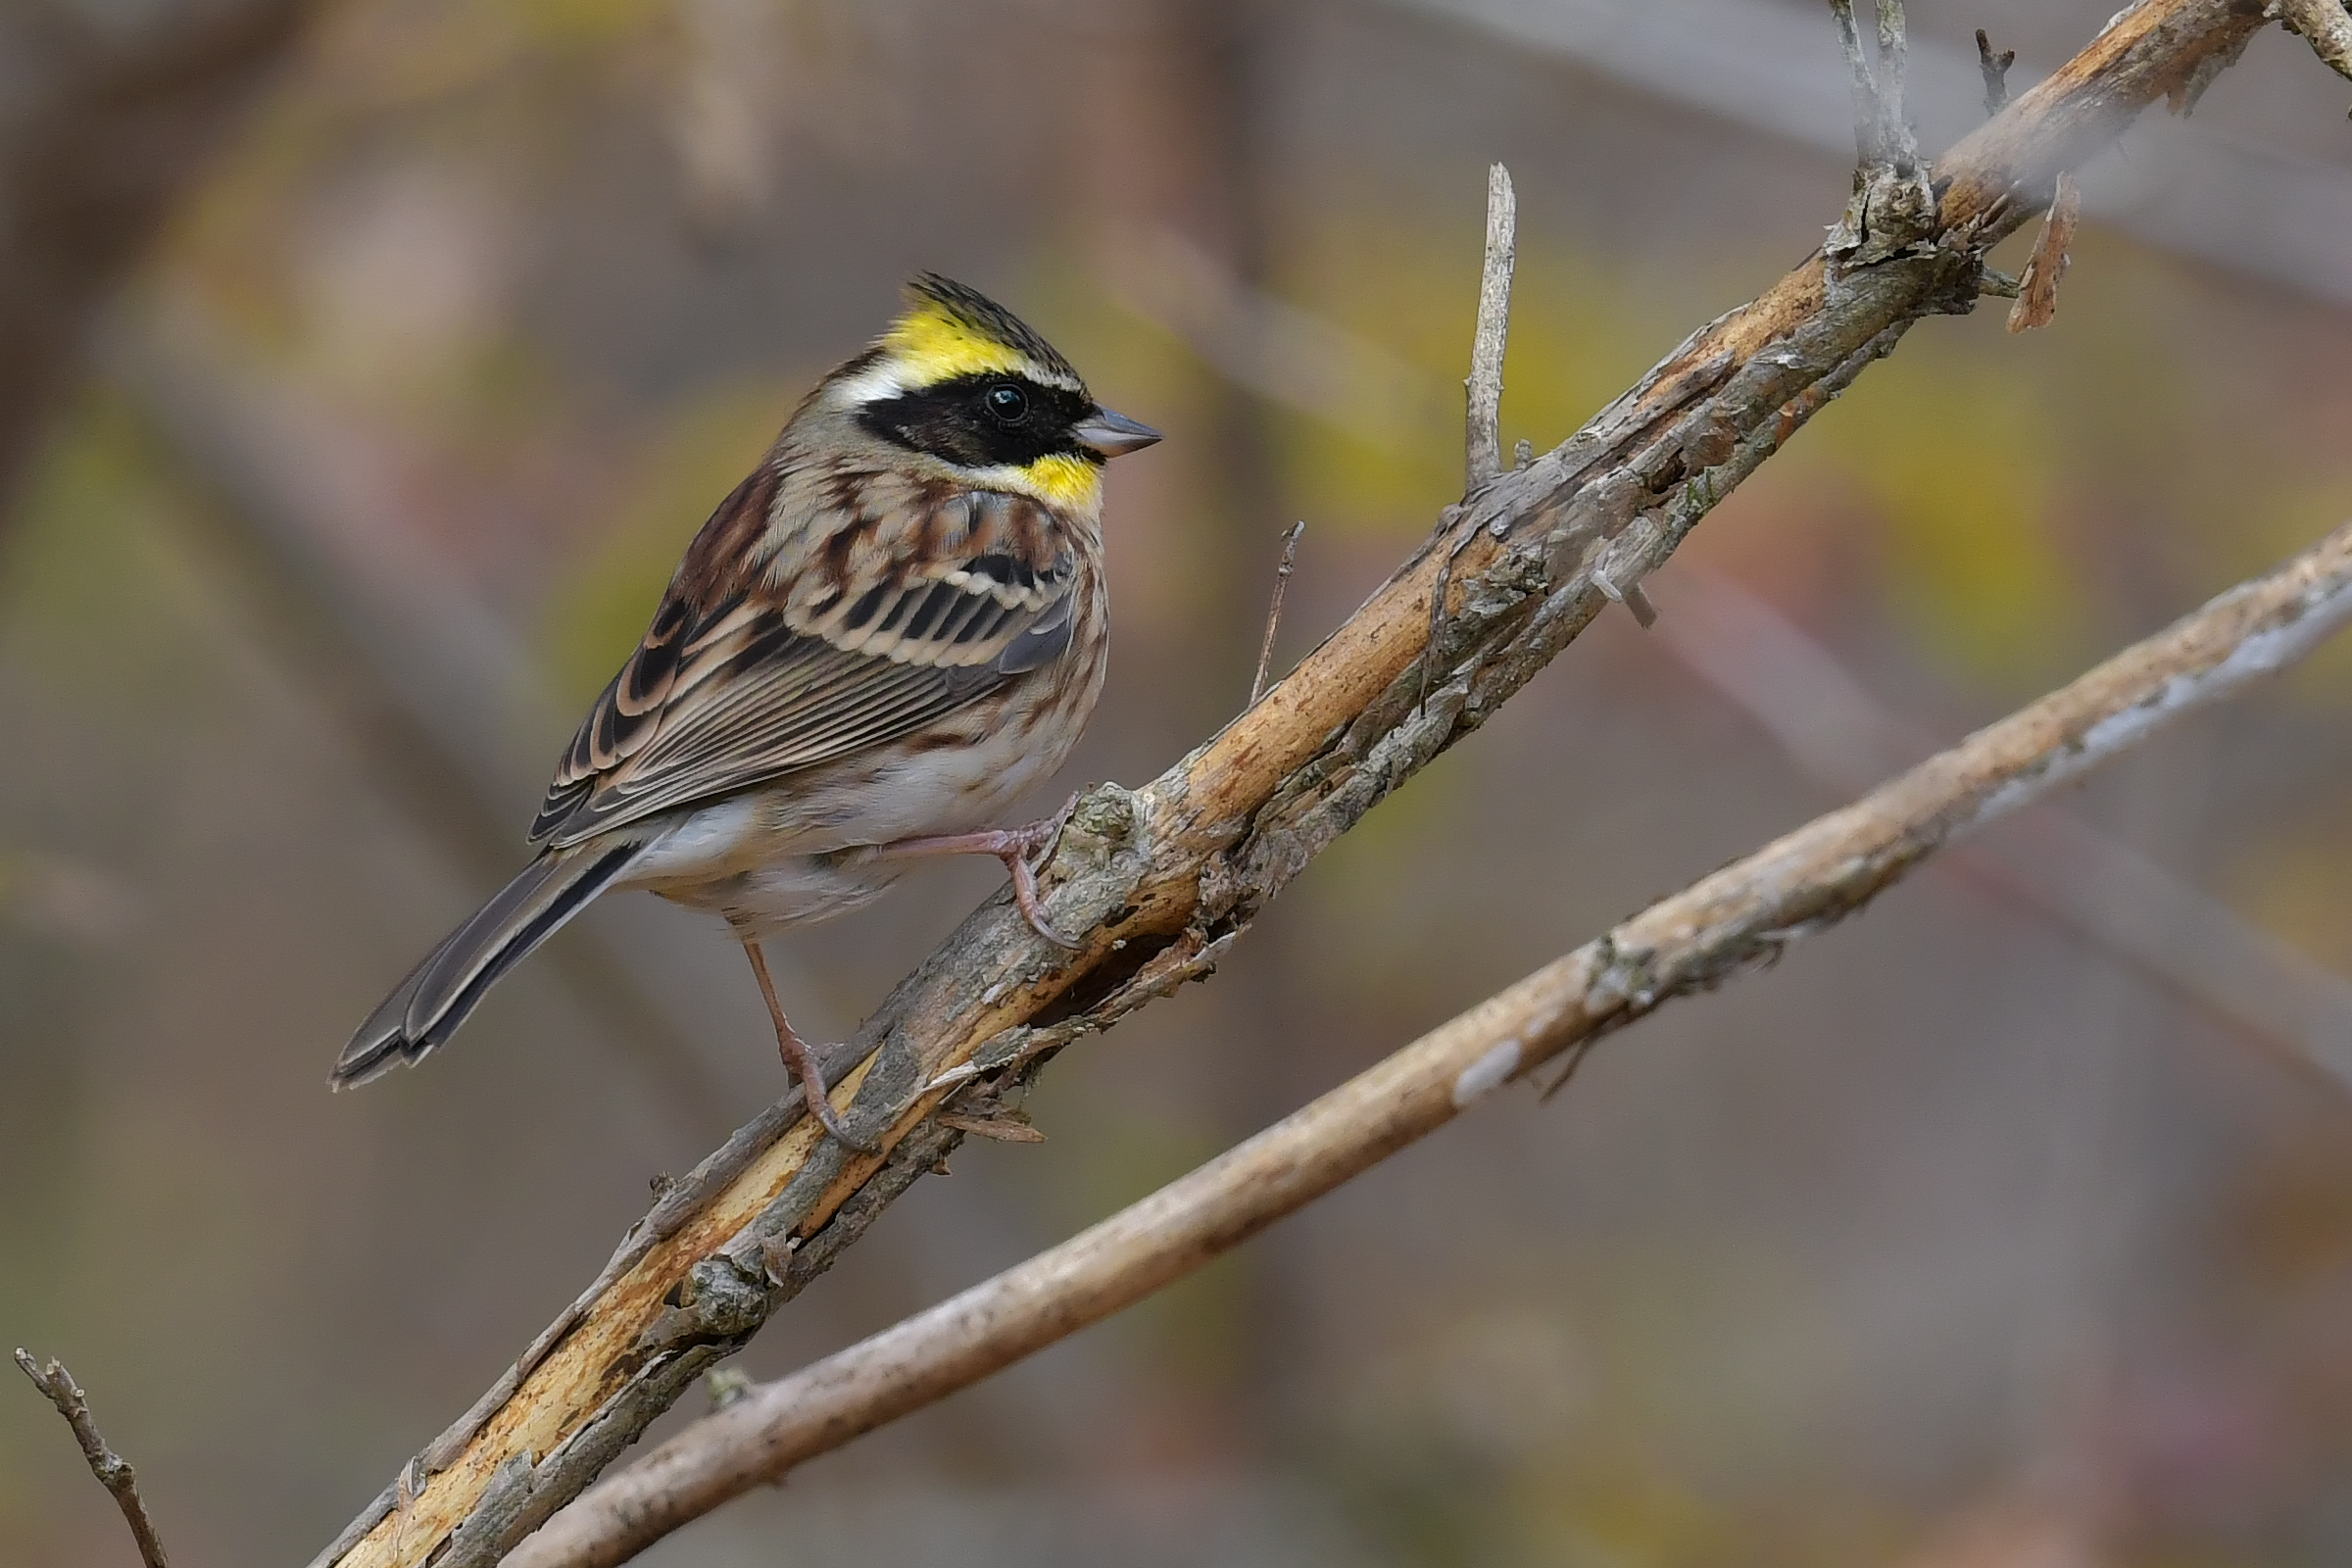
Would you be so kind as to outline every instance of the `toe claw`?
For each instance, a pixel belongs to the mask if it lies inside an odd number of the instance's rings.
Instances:
[[[853,1135],[839,1117],[828,1098],[811,1085],[805,1086],[807,1102],[811,1112],[827,1134],[851,1150],[863,1153],[878,1152],[878,1143],[862,1140]]]
[[[1067,951],[1076,951],[1082,947],[1083,943],[1062,934],[1048,922],[1039,918],[1030,918],[1028,922],[1034,931],[1047,941]]]
[[[1047,941],[1069,951],[1076,951],[1082,944],[1063,935],[1054,927],[1044,911],[1034,871],[1025,855],[1017,853],[1006,857],[1005,861],[1013,887],[1016,905],[1030,928]]]

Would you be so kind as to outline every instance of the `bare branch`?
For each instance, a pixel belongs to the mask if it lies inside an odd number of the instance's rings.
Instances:
[[[1467,379],[1467,494],[1496,477],[1504,470],[1498,422],[1515,259],[1515,192],[1506,168],[1497,162],[1489,170],[1484,255],[1470,373]]]
[[[1977,28],[1975,37],[1984,93],[1984,110],[1987,117],[1998,115],[2009,100],[2007,75],[2016,59],[2016,51],[2012,49],[1996,53],[1992,50],[1986,29]]]
[[[1852,100],[1857,162],[1867,167],[1883,160],[1884,149],[1879,135],[1881,124],[1877,82],[1865,54],[1853,14],[1852,0],[1831,0],[1831,8],[1848,69]]]
[[[1906,20],[1902,0],[1877,0],[1879,60],[1878,96],[1884,142],[1887,158],[1899,169],[1907,170],[1918,165],[1919,151],[1907,108],[1908,49]]]
[[[43,1368],[27,1350],[18,1347],[14,1353],[17,1364],[67,1420],[94,1476],[113,1494],[132,1534],[145,1568],[167,1568],[166,1550],[138,1493],[133,1468],[109,1446],[97,1428],[83,1392],[61,1361],[52,1357]]]
[[[1906,106],[1908,45],[1901,0],[1878,0],[1878,57],[1875,74],[1864,58],[1849,0],[1833,0],[1832,9],[1853,81],[1858,158],[1851,199],[1825,245],[1834,280],[1844,268],[1876,265],[1926,241],[1936,225],[1936,197],[1924,170]]]
[[[745,1395],[594,1489],[506,1558],[507,1568],[612,1568],[710,1508],[861,1434],[980,1380],[1187,1275],[1563,1053],[1579,1053],[1664,1004],[1776,959],[1791,943],[1852,913],[1940,849],[2133,747],[2163,727],[2296,661],[2352,617],[2352,523],[2277,571],[2236,588],[2046,698],[1987,727],[1849,807],[1820,818],[1661,903],[1462,1014],[1264,1132],[1075,1238],[834,1356]]]
[[[2006,318],[2006,329],[2013,334],[2045,326],[2054,318],[2058,285],[2070,262],[2069,251],[2080,221],[2082,204],[2079,187],[2071,174],[2062,172],[2057,177],[2055,194],[2028,264],[2020,275],[2015,302]]]
[[[1285,533],[1270,605],[1250,693],[1249,706],[1253,707],[1262,699],[1274,651],[1288,582],[1294,570],[1297,546],[1305,526],[1304,519],[1299,519]]]
[[[2343,0],[2271,0],[2264,13],[2306,40],[2321,60],[2340,74],[2352,80],[2352,15]]]
[[[1087,934],[1076,952],[1051,947],[1002,896],[975,911],[826,1063],[853,1097],[844,1120],[887,1151],[862,1156],[815,1137],[797,1106],[770,1108],[662,1199],[588,1289],[465,1416],[420,1454],[421,1489],[394,1522],[395,1487],[360,1515],[318,1561],[364,1568],[432,1559],[438,1568],[484,1568],[583,1487],[711,1365],[740,1347],[946,1152],[958,1136],[930,1119],[953,1094],[1014,1096],[1055,1049],[1207,968],[1298,872],[1431,759],[1479,727],[1606,605],[1594,572],[1624,589],[1663,564],[1710,510],[1926,316],[1974,306],[1984,251],[2027,220],[2011,191],[2039,188],[2111,138],[2207,58],[2237,46],[2262,21],[2230,0],[2148,0],[1939,161],[1934,228],[1882,260],[1813,257],[1756,301],[1702,328],[1568,441],[1448,510],[1423,548],[1254,707],[1141,791],[1102,786],[1081,800],[1042,879],[1055,926]],[[1431,642],[1432,599],[1449,607]]]

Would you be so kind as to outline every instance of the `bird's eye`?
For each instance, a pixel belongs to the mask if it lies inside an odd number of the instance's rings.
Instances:
[[[990,415],[999,421],[1008,425],[1018,423],[1027,414],[1029,405],[1027,396],[1018,386],[1008,383],[1000,383],[990,388],[985,395],[985,406]]]

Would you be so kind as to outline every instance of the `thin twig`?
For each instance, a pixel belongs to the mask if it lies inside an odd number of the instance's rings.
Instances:
[[[1992,50],[1986,29],[1977,28],[1975,38],[1984,94],[1984,105],[1987,118],[1997,116],[2009,101],[2007,75],[2016,59],[2016,51],[2012,49],[1996,53]]]
[[[137,1490],[133,1467],[111,1448],[98,1430],[83,1392],[61,1361],[52,1357],[43,1368],[27,1350],[18,1348],[14,1353],[17,1364],[67,1420],[94,1476],[114,1496],[133,1536],[145,1568],[167,1568],[165,1548]]]
[[[1793,942],[1856,911],[1942,848],[2126,752],[2184,713],[2228,698],[2304,656],[2352,617],[2352,523],[2277,571],[2236,588],[2049,696],[1998,721],[1845,808],[1828,814],[1696,883],[1465,1012],[1271,1128],[1068,1242],[703,1419],[586,1494],[505,1559],[505,1568],[612,1568],[690,1520],[869,1430],[948,1396],[1182,1278],[1544,1063],[1636,1022],[1671,999],[1708,989],[1779,956]]]
[[[1250,691],[1250,706],[1254,707],[1264,694],[1276,641],[1288,582],[1294,570],[1297,546],[1305,526],[1304,519],[1295,522],[1285,534],[1259,655]]]
[[[1498,162],[1489,170],[1484,255],[1470,373],[1467,379],[1467,495],[1503,472],[1499,413],[1515,261],[1515,191],[1506,168]]]
[[[1900,0],[1877,0],[1876,74],[1864,61],[1850,4],[1834,0],[1833,12],[1854,87],[1857,146],[1861,149],[1847,209],[1824,243],[1834,277],[1886,262],[1926,240],[1937,228],[1936,195],[1923,169],[1917,139],[1906,108],[1908,49],[1905,16]]]
[[[1882,122],[1878,87],[1864,50],[1853,14],[1852,0],[1831,0],[1831,8],[1848,68],[1858,164],[1868,167],[1882,162],[1883,150],[1879,134]]]
[[[1515,270],[1515,190],[1504,165],[1490,165],[1484,251],[1470,374],[1466,379],[1467,413],[1466,501],[1503,473],[1499,425],[1503,364],[1507,349],[1510,299]],[[1453,564],[1469,536],[1447,547],[1428,602],[1428,628],[1415,708],[1425,710],[1445,643]],[[1439,537],[1460,516],[1459,509],[1449,508],[1440,520]]]
[[[1889,158],[1906,171],[1918,163],[1918,151],[1907,109],[1907,26],[1902,0],[1877,0],[1879,60],[1877,99],[1884,142]]]

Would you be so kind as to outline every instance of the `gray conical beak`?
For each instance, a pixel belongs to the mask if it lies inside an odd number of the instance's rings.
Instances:
[[[1076,425],[1072,433],[1081,444],[1105,459],[1112,458],[1139,450],[1162,439],[1159,432],[1132,418],[1098,406],[1091,415]]]

